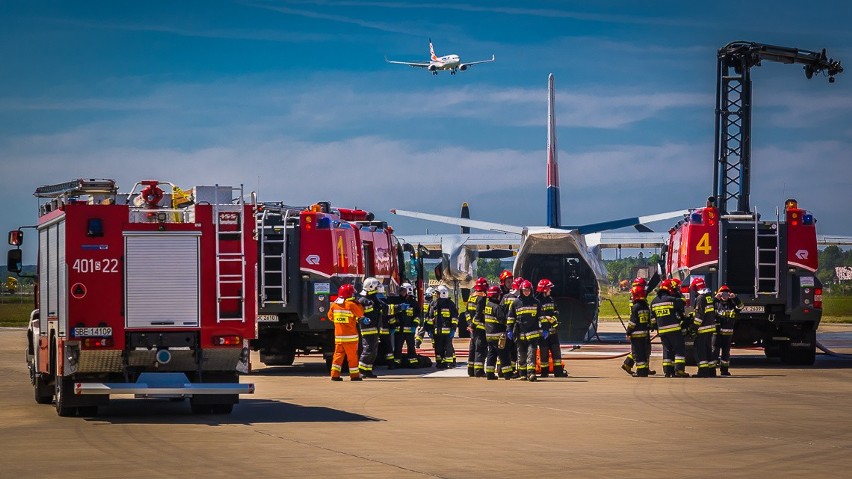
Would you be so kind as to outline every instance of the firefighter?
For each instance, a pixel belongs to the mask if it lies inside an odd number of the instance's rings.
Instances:
[[[487,351],[485,364],[486,380],[497,380],[496,363],[499,356],[501,375],[506,380],[512,379],[512,367],[507,342],[506,314],[500,304],[501,292],[501,287],[496,285],[488,288],[486,295],[487,299],[483,312],[487,347]]]
[[[512,285],[514,278],[512,272],[508,270],[504,270],[500,273],[499,278],[501,294],[501,298],[507,294],[512,289]]]
[[[727,285],[722,285],[715,296],[715,308],[717,327],[712,356],[720,370],[721,376],[729,376],[731,342],[738,311],[743,308],[743,304],[736,294],[731,291]]]
[[[542,332],[542,336],[540,347],[541,377],[547,377],[549,373],[549,362],[552,356],[553,366],[553,373],[555,377],[567,377],[568,373],[563,367],[561,355],[561,348],[557,329],[559,324],[558,319],[558,313],[555,302],[551,296],[551,291],[554,285],[549,279],[541,279],[538,283],[536,289],[536,299],[540,302],[541,308],[541,316],[540,320]]]
[[[672,285],[670,280],[664,280],[659,287],[656,298],[650,303],[651,313],[651,325],[657,329],[663,348],[663,370],[666,377],[689,377],[685,370],[685,346],[683,334],[681,330],[681,322],[684,315],[684,301],[673,296],[671,291]]]
[[[487,351],[484,318],[484,309],[487,301],[486,294],[489,287],[487,279],[483,277],[479,277],[474,284],[474,290],[470,295],[467,302],[467,313],[468,323],[467,328],[470,333],[469,351],[468,360],[468,376],[473,377],[484,377],[485,373],[484,368],[485,358]]]
[[[431,313],[433,318],[434,324],[433,336],[435,343],[435,353],[436,367],[440,369],[452,368],[455,360],[454,355],[454,349],[452,345],[452,341],[455,335],[455,330],[458,324],[458,312],[455,304],[449,296],[449,290],[445,285],[440,285],[437,289],[439,297],[432,307]]]
[[[520,277],[512,278],[511,286],[508,292],[502,293],[500,302],[504,315],[508,317],[508,314],[511,306],[518,297],[520,293],[518,289],[520,284],[524,279]],[[514,339],[514,334],[509,335],[507,330],[507,347],[511,361],[511,365],[513,369],[512,373],[515,378],[519,378],[520,374],[517,367],[518,363],[517,349],[517,345]],[[505,283],[501,288],[501,293],[505,285]]]
[[[379,329],[378,343],[377,364],[385,365],[390,369],[395,369],[394,358],[394,334],[396,330],[398,305],[391,302],[385,294],[384,285],[380,283],[376,297],[381,307],[381,319]]]
[[[630,352],[626,358],[622,366],[622,368],[629,374],[633,375],[632,367],[636,364],[636,360],[632,351]],[[647,282],[645,278],[637,277],[631,282],[630,291],[639,286],[644,291],[647,298]],[[650,366],[650,358],[652,351],[652,340],[650,332],[647,336],[645,350],[648,354],[645,360]],[[649,375],[655,375],[657,372],[649,367],[648,372]],[[631,293],[630,305],[632,310],[634,302]]]
[[[631,288],[631,298],[632,304],[630,317],[626,330],[627,337],[631,345],[631,356],[625,359],[622,369],[630,373],[634,362],[636,366],[635,377],[649,377],[649,343],[647,339],[650,335],[650,321],[651,311],[646,299],[646,291],[643,285],[636,285]]]
[[[378,336],[382,313],[382,305],[377,298],[380,282],[375,277],[370,277],[364,280],[360,298],[358,300],[364,310],[364,314],[361,323],[361,354],[358,366],[362,376],[366,378],[374,378],[378,377],[373,373],[373,368],[378,352]]]
[[[397,317],[397,322],[398,328],[394,338],[394,362],[397,367],[407,367],[414,368],[418,367],[418,362],[415,345],[415,333],[421,322],[420,308],[417,299],[413,285],[404,282],[401,286],[401,302],[398,306]],[[406,346],[407,352],[403,358],[402,352],[403,346]]]
[[[431,316],[430,306],[437,298],[437,290],[431,286],[426,288],[422,305],[422,320],[420,325],[417,330],[415,340],[415,348],[420,348],[427,332],[429,333],[434,349],[434,340],[432,331],[433,323]]]
[[[716,331],[716,320],[714,296],[706,286],[704,279],[696,276],[690,283],[690,287],[697,295],[694,305],[694,325],[697,329],[697,335],[695,341],[695,347],[698,364],[698,372],[697,377],[716,377],[715,364],[713,357],[713,335]]]
[[[352,284],[342,284],[338,291],[338,297],[331,305],[327,314],[328,318],[334,323],[335,345],[331,368],[331,381],[342,381],[341,372],[344,358],[347,360],[351,381],[362,381],[359,372],[357,351],[359,338],[358,325],[364,315],[364,310],[360,303],[354,299],[355,290]]]
[[[516,341],[518,354],[518,372],[521,380],[536,381],[535,368],[535,354],[542,335],[540,325],[541,306],[532,293],[532,283],[528,280],[522,280],[519,285],[520,294],[510,307],[507,317],[507,336]]]

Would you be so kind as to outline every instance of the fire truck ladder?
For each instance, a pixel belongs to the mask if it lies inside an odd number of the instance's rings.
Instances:
[[[769,230],[760,228],[759,216],[755,208],[754,221],[755,269],[754,292],[755,298],[759,295],[778,297],[780,253],[779,218],[779,213],[776,208],[776,220]]]
[[[228,321],[236,321],[245,322],[246,310],[245,292],[246,288],[245,267],[245,252],[243,214],[244,210],[243,187],[220,187],[233,191],[239,191],[239,199],[237,203],[221,203],[219,199],[219,187],[218,183],[215,187],[213,211],[215,230],[217,298],[217,322]],[[229,241],[233,241],[233,235],[238,235],[239,251],[227,252],[222,250],[222,238],[221,223],[223,217],[221,213],[236,214],[237,231],[228,231],[223,233],[230,236]],[[223,300],[238,300],[240,305],[240,314],[236,316],[230,315],[223,315],[221,304]],[[224,264],[233,262],[239,263],[239,273],[222,274],[221,270]],[[233,289],[225,285],[239,285],[239,295],[225,294],[225,289]]]
[[[272,212],[268,207],[263,212],[258,222],[258,226],[261,256],[259,260],[260,266],[260,275],[261,307],[268,304],[287,306],[287,292],[286,260],[287,256],[286,233],[287,222],[290,217],[290,209],[285,210],[283,217],[280,212]],[[267,219],[272,215],[282,216],[280,225],[267,223]],[[280,239],[278,230],[280,228]]]

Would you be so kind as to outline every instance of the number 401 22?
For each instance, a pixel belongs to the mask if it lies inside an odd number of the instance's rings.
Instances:
[[[104,259],[100,260],[90,259],[76,259],[72,266],[73,270],[79,273],[118,273],[118,259]]]

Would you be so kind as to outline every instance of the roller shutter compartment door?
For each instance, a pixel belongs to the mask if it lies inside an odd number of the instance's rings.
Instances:
[[[195,235],[153,234],[149,235],[126,235],[125,240],[125,282],[126,322],[128,328],[198,327],[199,320],[199,237]]]

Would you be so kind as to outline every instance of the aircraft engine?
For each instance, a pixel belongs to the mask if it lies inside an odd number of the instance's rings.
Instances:
[[[437,70],[437,66],[433,64],[428,66],[428,70],[434,72]]]
[[[462,64],[459,66],[459,70],[464,71],[468,68],[468,65],[464,64]]]

